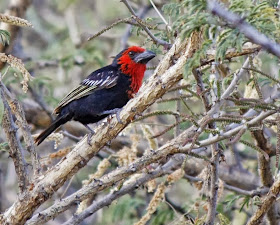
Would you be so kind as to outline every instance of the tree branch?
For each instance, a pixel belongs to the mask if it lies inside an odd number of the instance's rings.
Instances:
[[[279,174],[277,178],[277,179],[271,187],[268,194],[267,195],[263,201],[261,205],[250,219],[247,224],[248,225],[257,225],[261,224],[264,217],[271,207],[275,202],[280,192],[280,183]]]
[[[39,175],[38,174],[40,170],[40,164],[38,158],[37,152],[36,152],[33,139],[31,135],[30,128],[26,120],[24,111],[22,107],[19,103],[17,99],[15,99],[6,87],[2,81],[0,81],[0,86],[9,104],[12,109],[12,111],[16,118],[16,124],[18,125],[22,132],[24,140],[26,144],[26,150],[31,153],[32,164],[32,168],[34,172],[35,175]]]
[[[0,83],[0,90],[1,98],[3,102],[5,111],[4,113],[3,122],[3,128],[7,138],[7,140],[9,144],[9,153],[11,158],[13,159],[15,168],[18,178],[18,180],[19,190],[21,194],[25,191],[29,183],[29,180],[27,172],[27,165],[24,159],[23,154],[23,148],[19,139],[18,134],[18,128],[14,121],[12,111],[6,98],[6,95],[3,89],[2,83]]]
[[[132,191],[150,180],[154,179],[165,174],[167,174],[172,170],[178,168],[179,165],[180,167],[180,163],[176,162],[178,163],[171,163],[173,164],[167,163],[167,164],[163,166],[159,166],[158,168],[151,172],[147,173],[143,173],[141,177],[137,178],[135,181],[124,186],[119,190],[111,193],[107,195],[100,200],[96,202],[95,202],[91,205],[83,212],[82,213],[73,215],[68,221],[63,224],[64,225],[74,225],[78,224],[86,218],[90,216],[100,209],[104,207],[104,206],[108,206],[116,199]],[[50,212],[54,210],[50,210],[49,212]],[[33,223],[36,224],[38,223]]]
[[[142,23],[140,18],[138,18],[136,14],[130,5],[127,0],[121,0],[121,2],[123,2],[129,10],[134,17],[134,18],[143,29],[151,38],[155,44],[163,45],[165,47],[169,49],[172,45],[169,43],[163,40],[159,39],[153,35],[151,31]]]
[[[242,33],[250,40],[254,43],[260,45],[269,52],[276,56],[280,59],[280,45],[263,34],[259,32],[252,26],[245,21],[245,19],[240,17],[236,14],[229,11],[223,7],[217,2],[214,0],[207,0],[209,12],[210,10],[213,15],[216,15],[222,18],[231,24],[232,27],[239,29],[241,33]]]
[[[37,207],[51,197],[54,192],[63,185],[65,181],[75,174],[80,168],[84,167],[89,160],[109,141],[115,137],[128,124],[135,115],[143,111],[160,97],[182,78],[182,70],[188,58],[191,57],[197,48],[197,34],[193,34],[189,40],[184,40],[183,42],[178,38],[170,50],[161,62],[154,74],[149,80],[147,84],[142,86],[140,91],[137,96],[128,103],[120,113],[120,118],[123,122],[123,124],[119,123],[115,117],[105,126],[101,125],[96,129],[96,134],[91,141],[91,146],[87,145],[86,137],[80,142],[76,146],[67,156],[52,168],[44,175],[34,181],[34,186],[32,190],[25,194],[6,211],[2,220],[2,224],[12,223],[19,224],[23,224],[30,217]],[[169,67],[173,55],[178,54],[178,50],[180,50],[181,56],[173,66],[166,70],[162,70],[165,66]],[[127,176],[137,171],[140,167],[135,169],[133,165],[128,170],[124,169],[126,176]],[[124,174],[119,176],[114,176],[113,182],[123,178]],[[108,180],[108,186],[113,183],[109,180],[107,178],[105,184]],[[145,162],[142,166],[148,165]],[[116,175],[120,171],[116,170]]]

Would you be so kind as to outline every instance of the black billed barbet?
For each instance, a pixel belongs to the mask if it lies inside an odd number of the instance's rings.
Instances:
[[[155,57],[155,53],[149,51],[137,46],[132,46],[122,51],[116,56],[111,65],[106,66],[93,72],[85,79],[81,83],[81,84],[64,97],[54,111],[58,115],[54,122],[35,139],[35,143],[38,145],[48,136],[60,126],[68,121],[73,120],[80,122],[93,132],[86,124],[95,123],[101,120],[110,114],[115,113],[127,103],[138,91],[142,83],[142,82],[146,68],[146,63]]]

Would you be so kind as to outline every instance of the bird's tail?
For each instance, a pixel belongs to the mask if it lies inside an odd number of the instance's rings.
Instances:
[[[61,125],[65,123],[71,119],[70,117],[69,119],[69,114],[65,114],[67,115],[59,116],[58,117],[54,122],[53,120],[53,122],[49,127],[39,134],[39,136],[35,138],[35,143],[38,145],[45,139],[54,131]]]

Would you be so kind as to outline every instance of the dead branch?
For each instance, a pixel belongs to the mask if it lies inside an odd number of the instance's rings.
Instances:
[[[5,132],[9,146],[9,152],[10,156],[13,160],[16,172],[18,177],[18,181],[19,189],[21,194],[26,190],[29,183],[29,180],[27,172],[27,165],[24,159],[23,154],[23,148],[19,139],[18,134],[18,128],[14,121],[11,107],[10,107],[1,83],[0,82],[0,86],[1,98],[3,102],[5,110],[3,120],[3,128]]]
[[[24,111],[23,111],[22,107],[19,103],[12,95],[3,83],[4,82],[0,81],[0,85],[10,107],[11,107],[12,111],[16,118],[16,122],[17,126],[21,129],[25,143],[26,143],[26,149],[31,155],[32,163],[31,165],[35,175],[38,175],[40,168],[40,164],[38,158],[37,152],[36,152],[33,139],[31,135],[30,128],[26,120]]]
[[[267,195],[263,201],[261,205],[250,219],[247,224],[248,225],[256,225],[261,224],[262,221],[264,217],[271,207],[272,207],[276,200],[280,192],[280,183],[279,174],[276,180],[271,187]]]

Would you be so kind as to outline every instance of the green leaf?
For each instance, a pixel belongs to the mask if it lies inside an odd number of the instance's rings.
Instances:
[[[9,45],[10,39],[10,33],[8,31],[0,29],[0,41],[5,47],[5,45]]]
[[[240,213],[242,211],[245,205],[246,205],[248,209],[249,205],[250,199],[250,196],[245,196],[245,197],[242,203],[241,207],[239,211]]]
[[[2,142],[4,143],[0,143],[0,151],[7,151],[8,147],[9,147],[7,142]]]

